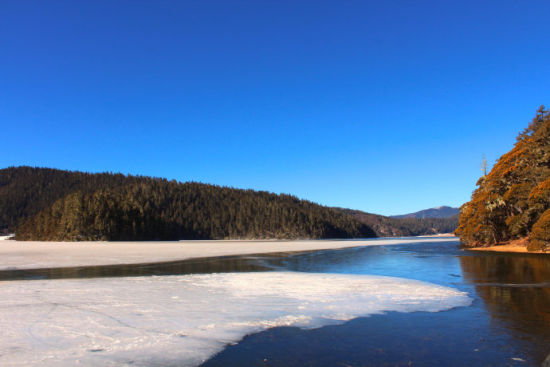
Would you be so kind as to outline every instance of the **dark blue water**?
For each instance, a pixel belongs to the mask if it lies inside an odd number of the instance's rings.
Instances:
[[[474,253],[459,250],[457,240],[443,243],[433,243],[334,250],[263,259],[273,268],[293,271],[383,275],[415,279],[452,287],[468,292],[474,300],[471,306],[437,313],[418,312],[412,313],[391,313],[356,319],[341,325],[309,330],[285,327],[273,329],[247,337],[237,345],[230,346],[206,363],[203,367],[222,366],[539,366],[550,350],[550,257],[520,254]]]

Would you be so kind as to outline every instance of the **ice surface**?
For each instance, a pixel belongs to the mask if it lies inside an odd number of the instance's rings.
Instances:
[[[312,328],[386,311],[439,311],[459,306],[469,305],[471,301],[467,294],[450,288],[412,280],[376,276],[281,272],[235,273],[177,276],[16,281],[0,282],[0,366],[112,366],[127,365],[138,366],[171,365],[196,366],[224,348],[225,344],[237,342],[245,335],[272,327],[285,325]]]
[[[321,250],[366,246],[392,245],[448,241],[458,240],[454,237],[445,238],[387,239],[380,238],[364,240],[266,240],[262,241],[258,240],[170,241],[130,242],[43,242],[21,241],[4,241],[0,247],[0,270],[99,265],[172,261],[196,258],[220,256],[283,252]]]

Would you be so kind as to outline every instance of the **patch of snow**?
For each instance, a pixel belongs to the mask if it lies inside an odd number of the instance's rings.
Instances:
[[[229,343],[236,343],[246,335],[277,326],[296,326],[304,328],[314,328],[345,321],[353,318],[390,311],[408,312],[419,311],[435,312],[455,307],[470,305],[471,301],[467,294],[451,288],[413,280],[379,276],[274,272],[260,273],[235,273],[177,276],[21,281],[0,282],[0,366],[106,366],[131,365],[136,366],[169,365],[196,366],[223,349]]]
[[[11,239],[15,237],[15,234],[7,234],[9,235],[0,236],[0,241],[7,240]]]

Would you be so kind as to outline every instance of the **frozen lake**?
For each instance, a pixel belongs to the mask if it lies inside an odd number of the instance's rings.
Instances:
[[[4,271],[0,273],[1,314],[0,365],[79,365],[197,366],[278,366],[389,365],[516,365],[539,365],[547,352],[550,302],[548,283],[550,276],[550,260],[542,256],[470,253],[457,250],[457,240],[431,241],[426,239],[424,243],[354,248],[288,254],[198,259],[157,264],[143,264]]]

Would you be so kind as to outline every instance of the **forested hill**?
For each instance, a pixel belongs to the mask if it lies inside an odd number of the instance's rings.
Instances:
[[[431,208],[412,213],[401,215],[396,215],[390,217],[394,218],[449,218],[454,216],[458,216],[460,209],[447,206],[439,206],[441,207]]]
[[[382,237],[397,237],[410,236],[429,235],[443,233],[450,233],[454,232],[458,225],[458,214],[448,218],[413,218],[415,217],[400,218],[388,217],[356,210],[337,208],[345,213],[351,215],[359,221],[367,225],[374,230],[377,236]]]
[[[43,168],[21,167],[12,167],[0,170],[0,228],[4,231],[15,231],[17,239],[26,240],[150,240],[254,238],[349,238],[374,237],[375,233],[370,227],[339,211],[296,198],[292,196],[229,188],[197,183],[181,183],[165,179],[104,173],[94,174]]]
[[[474,191],[471,201],[462,206],[459,221],[459,226],[456,232],[465,246],[473,247],[497,244],[516,239],[528,240],[528,250],[550,250],[550,117],[548,111],[541,107],[530,124],[518,137],[513,149],[501,157],[489,173],[477,182],[478,188]]]

